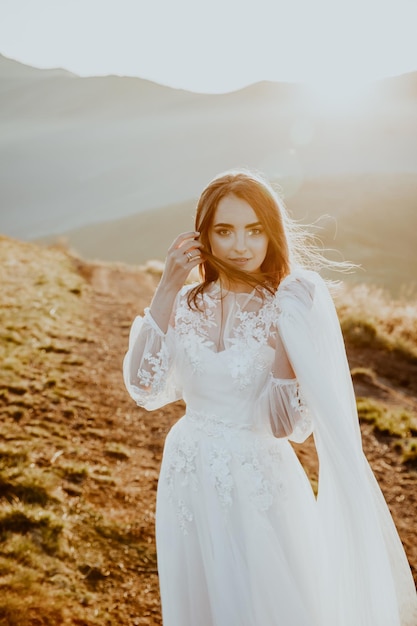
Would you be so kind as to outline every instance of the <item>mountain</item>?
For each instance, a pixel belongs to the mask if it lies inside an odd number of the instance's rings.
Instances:
[[[81,78],[63,70],[40,70],[0,57],[0,186],[1,190],[0,231],[13,236],[35,238],[126,217],[138,213],[194,200],[208,180],[218,172],[231,167],[246,166],[258,168],[284,184],[287,198],[291,197],[309,181],[325,177],[370,174],[412,173],[417,171],[417,112],[415,91],[417,73],[376,83],[360,107],[324,115],[316,106],[307,89],[298,85],[262,82],[231,93],[217,95],[197,94],[166,87],[137,78],[115,77]]]

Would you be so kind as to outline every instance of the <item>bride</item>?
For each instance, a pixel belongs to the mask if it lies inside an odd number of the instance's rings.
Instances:
[[[196,213],[196,231],[179,235],[168,251],[164,272],[149,309],[134,321],[124,365],[125,385],[137,404],[151,410],[183,397],[187,407],[185,415],[173,426],[166,440],[157,494],[156,531],[163,620],[165,626],[417,626],[417,598],[407,559],[383,496],[363,454],[354,395],[338,318],[326,285],[314,270],[321,255],[304,241],[302,232],[289,220],[279,198],[265,180],[247,171],[234,171],[216,177],[201,194]],[[314,494],[290,442],[303,442],[313,432],[320,463],[318,497]],[[201,282],[184,286],[188,273],[199,265]]]

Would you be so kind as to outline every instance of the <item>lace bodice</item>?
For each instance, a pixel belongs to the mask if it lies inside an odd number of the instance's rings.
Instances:
[[[208,292],[200,296],[197,310],[189,307],[187,300],[188,287],[184,287],[178,295],[167,333],[161,331],[146,308],[144,316],[136,319],[132,327],[129,349],[124,364],[126,387],[138,404],[150,410],[180,398],[185,400],[189,411],[204,411],[217,416],[222,423],[238,422],[237,426],[249,427],[260,430],[270,427],[278,437],[290,436],[301,441],[311,432],[310,420],[299,393],[297,381],[277,379],[273,375],[277,334],[277,320],[281,312],[277,297],[265,290],[248,293],[223,293],[216,283]]]

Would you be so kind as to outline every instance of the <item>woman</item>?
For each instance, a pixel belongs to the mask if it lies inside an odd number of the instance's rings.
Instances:
[[[386,504],[362,452],[355,401],[340,328],[331,298],[318,273],[300,267],[321,257],[315,250],[302,247],[302,234],[289,220],[272,188],[257,175],[241,171],[227,173],[214,179],[201,194],[196,213],[196,231],[180,235],[169,249],[164,272],[149,309],[133,323],[124,369],[126,388],[139,405],[151,410],[183,397],[187,412],[172,428],[166,441],[158,488],[156,525],[159,573],[164,626],[417,626],[417,596],[404,552]],[[317,501],[289,441],[303,442],[313,431],[320,462],[319,491]],[[200,267],[201,283],[183,286],[190,270]]]

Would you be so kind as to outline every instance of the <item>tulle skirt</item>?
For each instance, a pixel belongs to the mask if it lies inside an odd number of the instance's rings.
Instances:
[[[208,420],[201,421],[198,416],[190,414],[183,417],[171,430],[166,441],[158,489],[156,525],[159,575],[164,626],[323,626],[320,618],[319,565],[317,526],[317,504],[309,482],[290,444],[285,440],[277,439],[267,432],[259,432]]]

